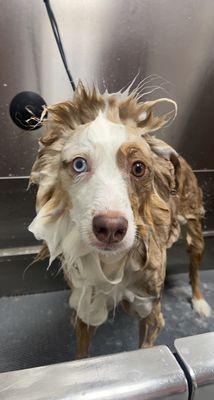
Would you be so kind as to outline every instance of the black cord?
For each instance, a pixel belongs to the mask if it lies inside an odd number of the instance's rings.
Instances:
[[[75,84],[68,66],[62,43],[59,31],[57,22],[50,4],[50,1],[48,0],[43,0],[45,4],[47,12],[51,25],[60,54],[67,74],[70,82],[74,92],[76,88],[75,85]]]

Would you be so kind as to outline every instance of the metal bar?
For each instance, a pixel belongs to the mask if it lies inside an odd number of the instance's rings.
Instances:
[[[206,237],[213,237],[214,235],[214,230],[206,230],[208,231],[203,231],[203,236]]]
[[[0,249],[0,258],[7,257],[19,256],[26,255],[32,255],[36,254],[40,251],[41,247],[41,246],[37,245],[39,246],[24,246],[20,247],[6,248]]]
[[[188,388],[186,379],[184,373],[175,359],[173,355],[166,346],[158,346],[153,348],[88,359],[80,361],[71,362],[12,372],[0,374],[0,400],[79,400],[84,398],[88,400],[152,400],[156,399],[179,400],[188,400]]]
[[[214,400],[214,332],[178,339],[175,342],[175,347],[177,351],[178,355],[185,366],[188,373],[191,378],[192,384],[192,391],[190,394],[190,400]]]
[[[26,255],[28,254],[30,255],[37,254],[41,248],[41,246],[40,245],[37,245],[33,246],[24,246],[18,247],[4,248],[0,249],[0,258],[9,257]],[[214,230],[206,230],[208,231],[203,231],[203,236],[206,237],[213,237],[214,235]]]
[[[214,169],[208,169],[204,168],[206,169],[194,169],[193,172],[196,173],[213,173],[214,171]]]
[[[0,177],[0,181],[3,180],[17,180],[15,179],[20,180],[25,180],[25,179],[29,180],[30,176],[2,176],[4,177]]]

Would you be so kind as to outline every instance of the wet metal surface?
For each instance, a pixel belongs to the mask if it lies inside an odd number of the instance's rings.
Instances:
[[[212,47],[214,31],[213,19],[214,15],[213,0],[173,0],[151,1],[143,0],[126,0],[125,5],[123,0],[87,0],[83,1],[73,0],[52,0],[51,2],[60,30],[69,66],[76,82],[79,78],[90,83],[96,80],[103,89],[107,86],[110,91],[116,91],[131,81],[139,70],[139,80],[153,74],[158,74],[170,83],[163,84],[164,90],[160,89],[151,94],[149,98],[172,96],[178,103],[178,117],[172,126],[162,132],[162,136],[190,161],[194,168],[202,169],[206,168],[213,169],[213,139],[212,128],[214,120],[213,108],[214,100],[214,80]],[[19,8],[16,0],[1,1],[0,27],[0,51],[1,59],[0,82],[0,145],[2,152],[0,163],[0,176],[19,175],[28,175],[37,150],[37,141],[41,131],[24,132],[13,124],[8,111],[10,102],[17,93],[26,90],[36,91],[50,104],[72,98],[72,91],[60,58],[43,2],[35,1],[19,0]],[[158,79],[145,86],[159,86],[163,80]],[[145,92],[153,89],[146,87]]]
[[[33,235],[29,232],[27,228],[35,215],[35,200],[37,187],[33,186],[27,191],[28,181],[27,177],[23,178],[0,178],[0,251],[8,248],[32,246],[38,246],[39,243],[35,239]],[[209,231],[214,229],[214,203],[213,199],[214,187],[214,174],[210,172],[197,173],[199,183],[203,190],[204,194],[204,202],[206,213],[203,223],[203,227],[204,231]]]
[[[153,400],[157,399],[178,400],[187,400],[188,396],[187,389],[187,383],[183,372],[173,356],[166,346],[159,346],[155,348],[91,359],[55,365],[10,373],[0,374],[0,400],[79,400],[85,398],[89,400]]]
[[[175,347],[179,356],[184,363],[190,375],[192,382],[192,393],[191,400],[213,400],[214,396],[214,332],[210,333],[206,333],[201,335],[182,338],[175,340]]]

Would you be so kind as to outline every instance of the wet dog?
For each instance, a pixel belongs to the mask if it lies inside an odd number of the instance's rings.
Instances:
[[[211,309],[204,299],[200,289],[198,270],[200,265],[204,246],[201,225],[201,219],[204,214],[202,192],[190,167],[182,157],[170,146],[153,135],[155,131],[167,124],[175,116],[177,108],[174,100],[163,98],[153,101],[142,101],[142,84],[134,90],[129,89],[113,94],[105,93],[101,94],[97,88],[88,89],[80,82],[72,100],[48,107],[47,129],[40,140],[40,149],[31,174],[30,182],[38,185],[36,204],[37,214],[29,228],[36,238],[45,241],[39,257],[49,256],[51,263],[56,257],[60,257],[65,276],[71,288],[70,305],[75,312],[75,326],[77,337],[76,357],[86,357],[94,328],[105,322],[109,311],[121,303],[127,311],[136,314],[140,321],[140,347],[152,346],[159,331],[165,324],[161,311],[161,295],[165,278],[167,249],[179,238],[181,223],[186,225],[186,240],[190,257],[189,272],[193,296],[192,301],[193,308],[201,315],[208,316]],[[163,103],[173,110],[160,114],[155,107]]]

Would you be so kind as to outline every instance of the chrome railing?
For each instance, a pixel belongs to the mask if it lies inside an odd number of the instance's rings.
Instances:
[[[148,400],[161,399],[174,400],[214,400],[214,332],[175,340],[176,356],[165,346],[158,346],[153,348],[76,361],[5,373],[0,374],[0,400],[78,400],[82,399],[91,400]]]

